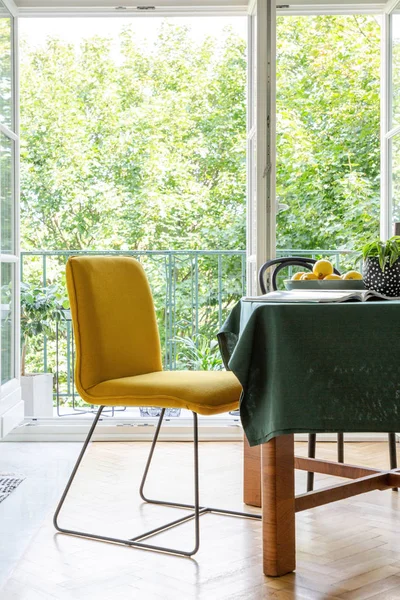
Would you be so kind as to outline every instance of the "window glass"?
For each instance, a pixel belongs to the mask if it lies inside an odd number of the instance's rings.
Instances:
[[[391,124],[388,126],[391,128],[400,124],[400,10],[396,9],[392,16],[391,54],[391,58],[392,62],[391,71],[392,99]]]
[[[380,195],[380,58],[381,33],[379,20],[373,15],[347,15],[279,16],[277,20],[277,157],[276,182],[278,206],[277,225],[277,249],[285,255],[297,256],[298,252],[325,249],[323,256],[335,261],[338,252],[353,251],[356,258],[364,244],[379,235]],[[355,263],[349,264],[347,252],[341,256],[340,271],[356,267]]]
[[[12,96],[12,20],[6,8],[0,2],[0,122],[12,129],[13,123]]]
[[[389,148],[389,161],[391,161],[392,167],[391,187],[392,207],[392,212],[393,222],[400,222],[400,135],[397,135],[390,139]]]
[[[1,235],[1,252],[8,254],[14,253],[13,227],[14,223],[13,179],[13,148],[14,142],[10,139],[0,132],[0,205],[1,221],[0,225]]]
[[[15,286],[14,279],[14,273],[15,265],[12,263],[3,263],[1,266],[1,302],[0,306],[1,314],[1,385],[10,380],[15,376],[14,359],[14,301],[13,303]]]

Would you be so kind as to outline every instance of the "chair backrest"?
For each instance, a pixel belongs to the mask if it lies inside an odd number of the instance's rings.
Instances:
[[[144,270],[138,261],[131,257],[79,256],[69,258],[66,270],[67,284],[76,344],[76,383],[78,391],[85,391],[102,381],[153,372],[162,370],[161,348],[151,292]]]
[[[268,261],[261,266],[259,273],[259,284],[261,291],[263,294],[267,293],[267,288],[265,284],[265,274],[268,269],[275,266],[271,279],[271,284],[272,290],[277,290],[277,276],[281,270],[289,266],[298,266],[306,270],[312,270],[314,265],[317,261],[316,259],[305,257],[282,257]],[[340,273],[337,269],[333,269],[335,274],[340,275]]]

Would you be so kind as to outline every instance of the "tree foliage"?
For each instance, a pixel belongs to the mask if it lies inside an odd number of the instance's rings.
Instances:
[[[209,37],[200,42],[193,40],[187,27],[164,22],[153,47],[138,44],[131,28],[122,29],[117,53],[112,40],[96,36],[83,40],[79,47],[51,37],[39,50],[25,46],[22,53],[21,85],[22,175],[22,231],[24,248],[69,249],[241,249],[245,248],[245,118],[246,42],[228,29],[220,40]],[[291,208],[278,216],[278,246],[297,248],[357,248],[377,234],[379,209],[379,26],[372,16],[319,16],[311,17],[278,17],[277,56],[277,189],[279,199]]]
[[[244,250],[246,240],[246,42],[228,28],[221,37],[196,41],[188,28],[166,21],[159,30],[155,45],[144,45],[130,28],[123,28],[117,41],[95,36],[83,40],[78,46],[50,36],[40,49],[23,45],[21,55],[21,229],[23,249],[116,250]],[[380,27],[372,16],[279,17],[277,43],[277,192],[279,201],[288,204],[290,209],[278,215],[278,248],[328,249],[359,248],[379,234],[379,98]],[[166,363],[212,368],[221,367],[209,342],[218,327],[218,307],[222,296],[222,317],[242,293],[243,275],[241,257],[225,257],[220,265],[216,257],[205,256],[198,258],[199,279],[191,257],[178,256],[172,266],[165,257],[147,257],[144,263],[152,285]],[[63,282],[64,267],[62,258],[47,271],[48,282]],[[23,274],[37,286],[41,265],[32,262]],[[167,290],[173,288],[175,325],[168,325],[172,310]],[[54,348],[48,347],[49,360],[54,362]],[[194,295],[199,314],[194,318]],[[39,361],[38,351],[29,360]]]
[[[277,191],[280,201],[289,205],[289,210],[278,216],[278,233],[279,247],[341,249],[360,249],[363,244],[379,234],[380,155],[379,150],[380,26],[372,16],[345,16],[280,17],[278,27],[277,105],[278,109],[277,132]]]
[[[21,367],[21,374],[25,376],[25,368],[26,348],[29,341],[34,343],[37,337],[50,336],[54,333],[55,323],[60,322],[64,319],[64,310],[68,305],[67,299],[60,296],[59,291],[57,286],[48,286],[44,288],[34,287],[29,284],[22,282],[20,290],[21,302],[21,348],[22,352]],[[9,286],[9,292],[10,296],[9,301],[11,300],[11,289]]]
[[[136,42],[134,32],[127,27],[120,32],[118,57],[111,41],[97,36],[85,39],[79,47],[51,37],[42,49],[24,48],[21,79],[22,141],[22,211],[24,247],[96,249],[243,249],[245,245],[245,90],[246,70],[245,41],[227,30],[222,40],[209,38],[195,43],[187,27],[164,22],[152,49]],[[379,207],[379,25],[371,16],[280,17],[278,18],[277,114],[277,188],[279,199],[291,208],[278,216],[278,247],[313,248],[356,248],[377,234]]]
[[[44,48],[24,51],[21,99],[22,121],[22,211],[24,244],[32,247],[82,249],[185,249],[245,247],[245,42],[228,30],[221,41],[208,38],[199,44],[193,41],[187,28],[163,23],[153,50],[137,45],[132,30],[124,29],[120,36],[120,55],[116,59],[111,40],[94,37],[84,41],[78,49],[58,39],[49,39]]]

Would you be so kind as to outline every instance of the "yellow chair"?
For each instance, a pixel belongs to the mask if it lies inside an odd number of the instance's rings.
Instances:
[[[249,518],[261,518],[253,514],[200,506],[199,495],[198,448],[198,431],[197,414],[212,415],[226,412],[237,408],[241,390],[239,382],[231,372],[221,371],[163,371],[159,335],[151,292],[143,268],[136,259],[128,257],[86,257],[71,257],[67,264],[66,274],[76,345],[76,387],[82,398],[91,405],[99,405],[98,411],[54,515],[54,526],[59,532],[94,539],[125,544],[129,546],[187,556],[195,554],[199,547],[199,519],[202,514],[213,512]],[[162,409],[140,487],[140,496],[147,502],[191,510],[190,514],[165,525],[129,539],[111,537],[63,528],[58,525],[59,514],[102,412],[105,406],[139,406],[143,405],[158,407]],[[144,495],[144,487],[166,408],[187,408],[193,412],[194,426],[194,483],[195,497],[193,505],[149,499]],[[195,519],[195,545],[192,551],[179,550],[145,543],[141,541],[165,530],[191,520]]]

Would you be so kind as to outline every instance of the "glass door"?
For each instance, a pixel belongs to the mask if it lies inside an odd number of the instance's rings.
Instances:
[[[275,188],[275,55],[275,35],[276,13],[275,4],[271,0],[263,1],[252,0],[249,5],[248,30],[248,111],[247,134],[247,293],[256,294],[258,290],[257,274],[261,265],[275,254],[275,231],[276,211]]]
[[[18,168],[18,124],[16,104],[15,64],[16,34],[14,17],[0,0],[0,192],[1,300],[0,304],[1,324],[0,349],[0,438],[4,436],[23,419],[23,404],[20,398],[19,369],[19,342],[17,333],[19,328],[18,247],[18,184],[17,180]]]
[[[386,6],[383,22],[382,67],[382,79],[381,128],[382,132],[381,165],[381,236],[385,240],[395,232],[400,234],[400,87],[400,3],[389,2]]]

